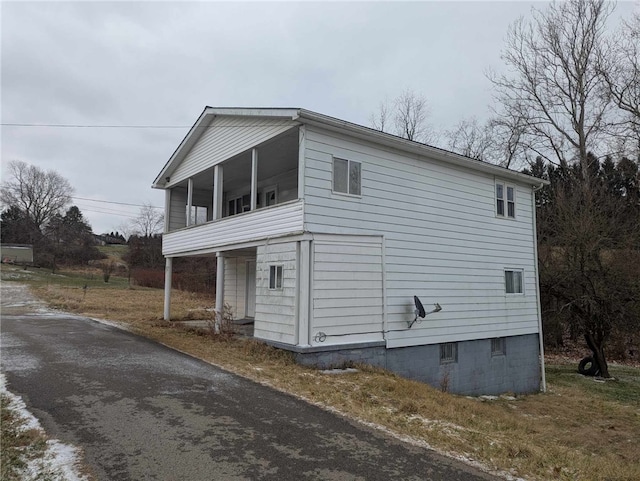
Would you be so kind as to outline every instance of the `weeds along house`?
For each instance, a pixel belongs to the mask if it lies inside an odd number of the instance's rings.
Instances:
[[[299,363],[325,366],[352,361],[372,364],[457,393],[476,394],[536,392],[541,387],[541,323],[537,276],[534,195],[542,180],[304,109],[206,108],[152,184],[166,193],[163,253],[166,258],[165,318],[169,318],[172,258],[183,256],[218,256],[216,306],[230,305],[234,317],[254,319],[254,337],[295,353]],[[416,319],[414,295],[423,302],[427,316]]]

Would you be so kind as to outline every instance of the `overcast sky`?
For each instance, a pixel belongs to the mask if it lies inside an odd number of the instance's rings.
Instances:
[[[97,233],[116,231],[139,208],[90,200],[163,206],[164,194],[149,186],[205,106],[300,107],[365,125],[381,100],[397,96],[404,89],[411,89],[429,99],[432,126],[441,131],[452,128],[461,119],[474,115],[484,120],[491,102],[491,86],[485,76],[486,69],[503,70],[500,56],[508,26],[520,16],[529,16],[532,5],[544,9],[544,3],[514,2],[314,3],[166,2],[44,2],[1,2],[1,148],[4,179],[7,161],[21,160],[45,169],[55,169],[75,186],[74,200]],[[176,126],[180,128],[80,127],[20,127],[3,125],[13,123],[94,126]],[[619,2],[615,15],[629,15],[639,2]]]

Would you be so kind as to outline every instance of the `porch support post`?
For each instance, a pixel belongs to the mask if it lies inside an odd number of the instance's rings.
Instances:
[[[300,241],[298,272],[299,280],[299,290],[298,294],[299,298],[298,307],[299,307],[298,320],[298,346],[310,346],[310,306],[311,274],[310,270],[311,262],[311,242],[307,240]]]
[[[164,298],[164,320],[169,321],[170,319],[171,291],[172,287],[172,265],[173,257],[167,257],[165,267],[165,275]]]
[[[221,321],[222,319],[224,307],[224,258],[221,252],[216,252],[216,265],[217,269],[216,276],[216,288],[215,311],[216,316],[214,328],[216,332],[220,332]]]
[[[214,174],[213,197],[213,215],[212,220],[216,220],[222,218],[222,211],[223,189],[223,169],[222,165],[214,165]]]
[[[187,205],[187,226],[189,226],[193,224],[192,214],[193,192],[193,179],[189,177],[188,182]]]
[[[252,150],[252,159],[251,182],[251,203],[250,210],[252,211],[256,210],[257,206],[257,187],[258,155],[258,151],[255,147]]]

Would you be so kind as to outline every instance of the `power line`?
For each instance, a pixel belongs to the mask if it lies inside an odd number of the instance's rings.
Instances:
[[[18,123],[0,123],[0,126],[19,127],[40,127],[63,128],[117,128],[140,129],[180,129],[189,128],[192,126],[183,126],[169,125],[165,126],[159,125],[102,125],[80,124],[40,124]]]
[[[96,202],[122,205],[138,207],[150,207],[156,209],[164,209],[161,207],[150,205],[145,205],[128,203],[112,201],[99,200],[95,199],[85,198],[73,196],[73,199],[89,201]]]

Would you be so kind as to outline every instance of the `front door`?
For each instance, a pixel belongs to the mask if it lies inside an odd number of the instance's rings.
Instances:
[[[255,318],[256,287],[256,260],[250,260],[246,262],[246,311],[245,316],[248,318]]]

